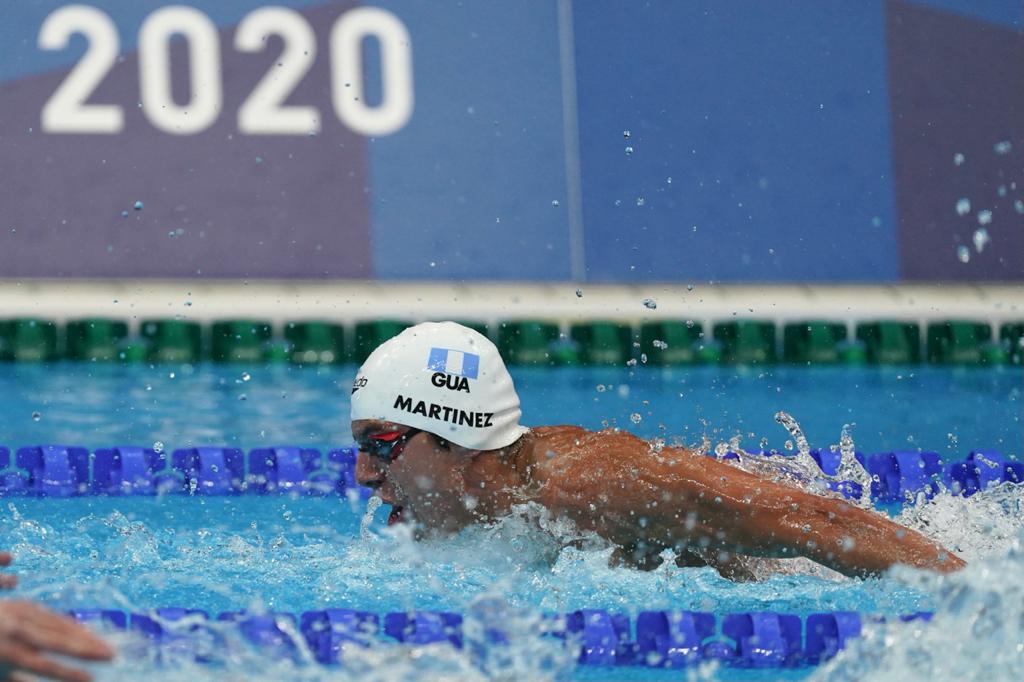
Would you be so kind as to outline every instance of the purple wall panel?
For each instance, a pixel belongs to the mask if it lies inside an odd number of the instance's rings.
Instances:
[[[365,139],[344,128],[334,114],[330,98],[326,35],[336,16],[352,3],[335,3],[301,12],[316,30],[320,56],[288,102],[318,106],[323,118],[322,132],[316,136],[250,136],[237,132],[237,109],[280,53],[280,39],[272,38],[265,54],[240,54],[233,49],[233,27],[220,31],[225,104],[216,124],[198,135],[175,136],[154,129],[137,106],[139,89],[137,54],[125,55],[93,95],[91,102],[121,104],[125,111],[125,130],[117,136],[42,134],[39,123],[41,108],[66,75],[65,71],[39,75],[0,85],[0,277],[44,276],[109,277],[300,277],[361,278],[370,276],[369,220]],[[188,82],[187,57],[181,44],[172,48],[176,97]],[[144,202],[143,211],[132,210],[136,199]]]
[[[892,114],[894,171],[899,220],[901,278],[912,280],[1018,280],[1024,277],[1024,169],[1024,83],[1020,77],[1024,59],[1024,35],[1015,30],[895,0],[886,3]],[[963,214],[956,208],[961,199],[968,199],[971,209]],[[984,221],[983,211],[991,211],[990,223]]]

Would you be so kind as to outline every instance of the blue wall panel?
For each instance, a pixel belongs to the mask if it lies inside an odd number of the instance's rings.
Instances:
[[[557,20],[555,3],[426,3],[411,0],[378,3],[398,15],[407,26],[412,38],[417,107],[409,124],[397,134],[370,142],[373,273],[378,277],[390,279],[517,279],[564,280],[569,278],[568,227]]]
[[[805,0],[767,3],[665,2],[649,3],[577,2],[575,17],[588,279],[595,281],[650,280],[748,281],[893,280],[897,275],[885,65],[884,18],[881,0],[862,2]]]

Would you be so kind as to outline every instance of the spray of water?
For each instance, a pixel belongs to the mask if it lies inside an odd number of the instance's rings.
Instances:
[[[383,504],[382,499],[375,495],[368,499],[365,511],[360,521],[360,537],[365,540],[369,538],[372,534],[370,528],[376,512]]]
[[[927,510],[908,511],[904,519],[935,530],[949,542],[977,557],[964,570],[944,576],[902,567],[892,570],[890,577],[915,590],[934,595],[936,613],[932,623],[879,623],[868,625],[860,639],[814,675],[814,680],[942,680],[957,680],[963,682],[1024,679],[1024,640],[1021,635],[1024,613],[1024,533],[1008,540],[1000,535],[1022,525],[1020,510],[1022,493],[1020,487],[981,494],[951,505],[952,497],[928,506]],[[971,519],[990,514],[986,524],[993,526],[995,538],[979,538]],[[934,527],[933,522],[941,522],[942,528]]]
[[[854,442],[850,432],[853,426],[845,423],[841,431],[840,444],[841,461],[835,479],[841,482],[851,481],[861,486],[861,495],[854,501],[863,509],[873,508],[870,494],[871,482],[871,475],[866,469],[856,458],[856,452]]]

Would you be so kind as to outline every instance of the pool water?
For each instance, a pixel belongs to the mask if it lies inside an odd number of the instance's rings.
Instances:
[[[901,520],[957,548],[972,564],[965,573],[946,579],[901,570],[877,579],[848,580],[797,563],[763,569],[764,581],[736,585],[709,569],[678,568],[670,561],[650,573],[608,566],[609,549],[596,543],[564,548],[574,532],[530,507],[491,527],[469,529],[451,540],[415,543],[403,527],[386,528],[386,507],[367,518],[365,500],[279,496],[38,499],[19,497],[1,499],[0,544],[15,553],[21,584],[14,595],[35,598],[62,609],[100,607],[134,611],[179,605],[216,612],[249,608],[296,612],[334,606],[381,612],[424,609],[456,611],[483,620],[499,612],[504,623],[522,623],[523,637],[477,658],[438,647],[372,649],[343,670],[272,661],[258,652],[241,650],[218,664],[217,679],[613,679],[677,679],[689,673],[641,669],[589,670],[574,666],[564,650],[528,635],[542,612],[600,608],[632,614],[652,608],[723,612],[770,610],[801,614],[842,609],[888,615],[935,609],[941,613],[934,625],[881,626],[825,668],[762,672],[712,668],[689,672],[706,679],[886,678],[952,669],[955,647],[972,646],[974,665],[966,678],[1008,679],[1024,662],[1019,623],[1024,613],[1024,564],[1019,556],[1023,497],[1015,487],[1005,486],[965,500],[946,495],[902,514]],[[1022,442],[1020,370],[1000,369],[959,371],[939,368],[706,368],[665,370],[642,368],[513,369],[527,424],[562,423],[628,428],[642,436],[711,447],[738,438],[741,446],[785,449],[790,435],[773,420],[779,409],[794,415],[814,448],[835,444],[848,423],[859,450],[928,449],[951,459],[981,447],[1019,456]],[[118,367],[84,364],[0,365],[0,443],[9,447],[56,442],[89,447],[162,444],[168,449],[201,445],[333,447],[349,443],[347,396],[355,368],[200,366]],[[163,665],[123,657],[113,669],[96,669],[102,680],[141,674],[165,680],[213,674],[185,660]]]

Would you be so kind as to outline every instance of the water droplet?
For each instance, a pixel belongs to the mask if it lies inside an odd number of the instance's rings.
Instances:
[[[238,396],[238,400],[241,401],[246,401],[247,399],[247,395],[243,393]]]
[[[33,411],[31,415],[31,417],[34,422],[38,422],[41,420],[42,416],[41,412],[37,411]]]
[[[649,298],[645,298],[642,302],[645,307],[649,309],[657,309],[657,304],[654,300]]]
[[[965,162],[965,158],[964,154],[960,153],[955,153],[953,159],[955,166],[961,166]]]
[[[691,292],[693,291],[695,287],[694,284],[690,283],[688,283],[686,288],[688,289],[686,290]]]
[[[788,451],[792,451],[794,447],[793,441],[788,439],[787,439],[784,444],[784,448]]]
[[[956,211],[958,215],[962,216],[966,215],[970,213],[971,207],[970,200],[967,198],[962,198],[957,201],[956,206]]]
[[[1000,185],[997,189],[997,194],[1001,197],[1005,197],[1007,193],[1007,187],[1004,185]]]
[[[645,198],[642,196],[636,198],[636,205],[639,206],[644,206],[645,204]]]
[[[134,210],[138,211],[143,209],[144,206],[142,201],[141,200],[137,200],[134,204],[133,206]]]
[[[990,224],[992,221],[992,210],[980,210],[977,215],[977,220],[979,224],[984,225]]]
[[[243,372],[241,376],[242,381],[250,381],[251,377],[250,373],[246,372]]]
[[[626,365],[630,367],[635,367],[637,364],[637,360],[634,358],[632,358],[626,361]]]
[[[583,294],[582,290],[578,288],[575,291],[577,298],[582,298]]]
[[[958,260],[962,263],[968,263],[970,260],[970,252],[967,246],[963,245],[959,245],[956,251]]]
[[[642,415],[639,413],[632,413],[630,416],[630,420],[635,424],[639,424],[642,420]]]
[[[1014,203],[1014,207],[1015,211],[1019,214],[1024,214],[1024,201],[1017,199]]]
[[[630,139],[631,135],[631,131],[627,129],[622,132],[624,139]]]
[[[659,339],[652,340],[652,345],[655,347],[663,350],[669,347],[667,343]]]
[[[127,218],[129,214],[130,213],[126,210],[122,210],[121,215],[123,218]]]
[[[606,386],[602,384],[598,384],[596,388],[597,392],[605,392],[606,390]]]
[[[998,155],[1004,155],[1009,153],[1012,149],[1012,145],[1010,141],[1005,140],[997,143],[993,146],[993,151]]]
[[[152,447],[153,451],[158,454],[163,453],[164,449],[164,443],[160,441],[155,441]]]
[[[984,228],[978,228],[973,234],[973,242],[976,252],[981,253],[990,241],[990,237],[988,231]]]
[[[553,208],[557,208],[560,206],[560,202],[557,200],[552,200],[551,205]]]
[[[635,149],[631,146],[626,146],[624,151],[626,155],[632,155]]]

